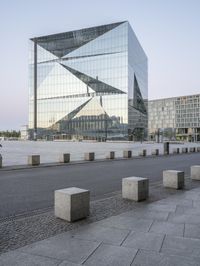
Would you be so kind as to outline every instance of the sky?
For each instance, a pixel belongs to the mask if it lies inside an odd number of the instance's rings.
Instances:
[[[154,0],[0,0],[0,117],[0,130],[6,130],[19,129],[21,125],[28,124],[28,38],[62,32],[121,21],[128,20],[137,36],[148,57],[149,71],[149,99],[154,99],[200,93],[200,0]]]

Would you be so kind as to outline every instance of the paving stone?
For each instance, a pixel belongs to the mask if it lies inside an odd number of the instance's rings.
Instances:
[[[98,247],[98,248],[92,255],[84,264],[84,265],[91,266],[130,266],[130,265],[134,258],[137,252],[137,250],[136,249],[128,248],[120,246],[121,247],[104,244],[103,244]]]
[[[199,266],[199,262],[198,259],[185,257],[175,256],[167,256],[161,253],[154,252],[150,251],[140,250],[137,254],[131,266],[175,266]]]
[[[110,244],[120,245],[125,238],[126,238],[130,231],[125,229],[111,228],[107,227],[103,227],[96,224],[93,224],[82,227],[80,228],[82,229],[75,230],[70,233],[73,237],[86,240],[92,240],[101,242],[105,243]]]
[[[54,237],[29,245],[23,248],[19,249],[19,251],[31,254],[49,257],[58,259],[63,260],[67,260],[71,262],[77,263],[81,263],[97,248],[100,243],[98,242],[93,241],[89,241],[78,239],[71,238],[68,233],[64,233]]]
[[[194,257],[198,257],[200,260],[200,240],[196,239],[180,237],[166,236],[164,240],[161,252],[168,255],[176,255]]]
[[[191,211],[191,207],[185,206],[183,206],[177,205],[175,213],[181,215],[179,214],[184,214],[188,212],[190,209]],[[192,209],[193,211],[193,208]]]
[[[64,261],[60,264],[58,265],[61,266],[81,266],[81,264],[76,264],[71,262],[65,261]]]
[[[190,215],[198,215],[196,216],[200,215],[200,208],[189,208],[185,209],[185,212],[183,213]]]
[[[138,209],[131,211],[121,214],[121,216],[127,216],[137,218],[146,219],[162,221],[166,221],[168,217],[169,213],[170,212],[158,211],[151,211],[145,210],[141,209],[143,210],[136,210]]]
[[[185,214],[181,214],[171,213],[170,214],[168,218],[169,223],[170,222],[179,224],[180,223],[196,224],[200,224],[200,215]]]
[[[181,195],[178,197],[174,197],[166,199],[159,201],[159,204],[167,204],[171,205],[175,206],[173,205],[186,206],[193,207],[193,200],[191,199],[187,199],[183,196],[185,195]]]
[[[138,249],[143,249],[148,250],[159,251],[161,247],[164,237],[164,235],[151,233],[135,232],[131,232],[131,233],[124,242],[123,245],[123,246],[130,247]]]
[[[200,200],[194,200],[193,203],[193,207],[196,208],[200,208]]]
[[[50,258],[34,255],[23,253],[16,251],[10,251],[12,252],[5,253],[0,256],[0,266],[42,266],[47,266],[45,265],[52,266],[58,265],[62,262],[59,260]]]
[[[183,196],[187,199],[198,200],[200,197],[200,193],[195,192],[191,191],[186,191]]]
[[[153,211],[162,211],[171,212],[175,212],[176,210],[176,205],[172,204],[173,203],[169,204],[166,204],[162,203],[162,204],[158,202],[159,203],[154,203],[144,206],[144,210],[145,209]]]
[[[122,229],[126,229],[134,231],[144,232],[148,232],[149,229],[153,222],[153,220],[141,219],[136,218],[132,217],[122,216],[118,215],[120,216],[114,216],[110,218],[109,218],[96,223],[98,224],[105,227],[113,227]]]
[[[166,222],[155,221],[152,226],[150,230],[150,232],[152,232],[160,234],[164,234],[176,236],[183,236],[184,230],[184,224],[178,224],[174,223]]]
[[[185,229],[184,236],[188,238],[195,238],[200,239],[200,227],[199,223],[198,225],[189,224],[185,224]]]

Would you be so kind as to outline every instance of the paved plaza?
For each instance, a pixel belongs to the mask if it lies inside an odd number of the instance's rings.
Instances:
[[[41,163],[53,163],[58,162],[60,154],[65,153],[70,153],[71,157],[71,161],[79,161],[84,159],[84,152],[95,152],[95,159],[105,159],[110,151],[115,151],[116,158],[123,157],[123,150],[131,150],[133,156],[138,156],[138,153],[143,149],[147,149],[147,155],[150,155],[152,150],[159,149],[161,155],[163,152],[163,143],[153,143],[125,142],[81,142],[59,141],[36,141],[38,142],[30,141],[2,141],[1,143],[3,147],[0,149],[0,153],[3,157],[3,166],[19,165],[23,165],[27,164],[28,155],[35,154],[39,154],[41,157]],[[170,144],[170,154],[174,148],[191,147],[200,147],[200,143],[181,143],[177,144]]]
[[[161,265],[180,266],[200,266],[200,188],[196,188],[189,191],[177,191],[177,193],[169,197],[152,203],[146,202],[137,203],[136,209],[87,225],[83,226],[77,229],[69,231],[10,252],[0,255],[0,265],[5,266],[20,265],[18,266],[33,265],[45,265],[76,266],[80,265],[103,266],[119,265],[120,266],[132,265],[149,266]]]

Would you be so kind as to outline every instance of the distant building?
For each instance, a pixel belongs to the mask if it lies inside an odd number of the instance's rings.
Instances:
[[[114,139],[139,139],[147,137],[147,128],[148,75],[147,58],[128,21],[116,23],[51,35],[33,38],[30,41],[30,58],[29,71],[30,75],[29,102],[29,127],[32,138],[36,138],[93,139],[99,140]]]
[[[28,132],[28,125],[22,125],[20,128],[20,138],[23,140],[28,140],[29,137]]]
[[[193,95],[177,97],[169,98],[154,100],[149,101],[148,106],[148,115],[149,113],[148,123],[149,135],[151,139],[176,139],[186,141],[200,141],[200,94],[196,94],[198,95]]]

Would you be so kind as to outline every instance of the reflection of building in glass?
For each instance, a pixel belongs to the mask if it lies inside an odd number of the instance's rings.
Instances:
[[[152,139],[157,138],[159,134],[161,138],[170,139],[176,139],[190,141],[200,141],[200,94],[194,95],[177,97],[164,99],[155,100],[149,101],[148,105],[149,123],[149,134]]]
[[[101,139],[123,139],[142,138],[146,136],[147,132],[147,110],[148,88],[147,58],[135,35],[127,21],[117,23],[84,29],[30,39],[30,63],[29,118],[29,126],[32,137],[45,138],[56,138]]]
[[[28,140],[28,125],[22,125],[20,128],[20,138],[24,140]]]

